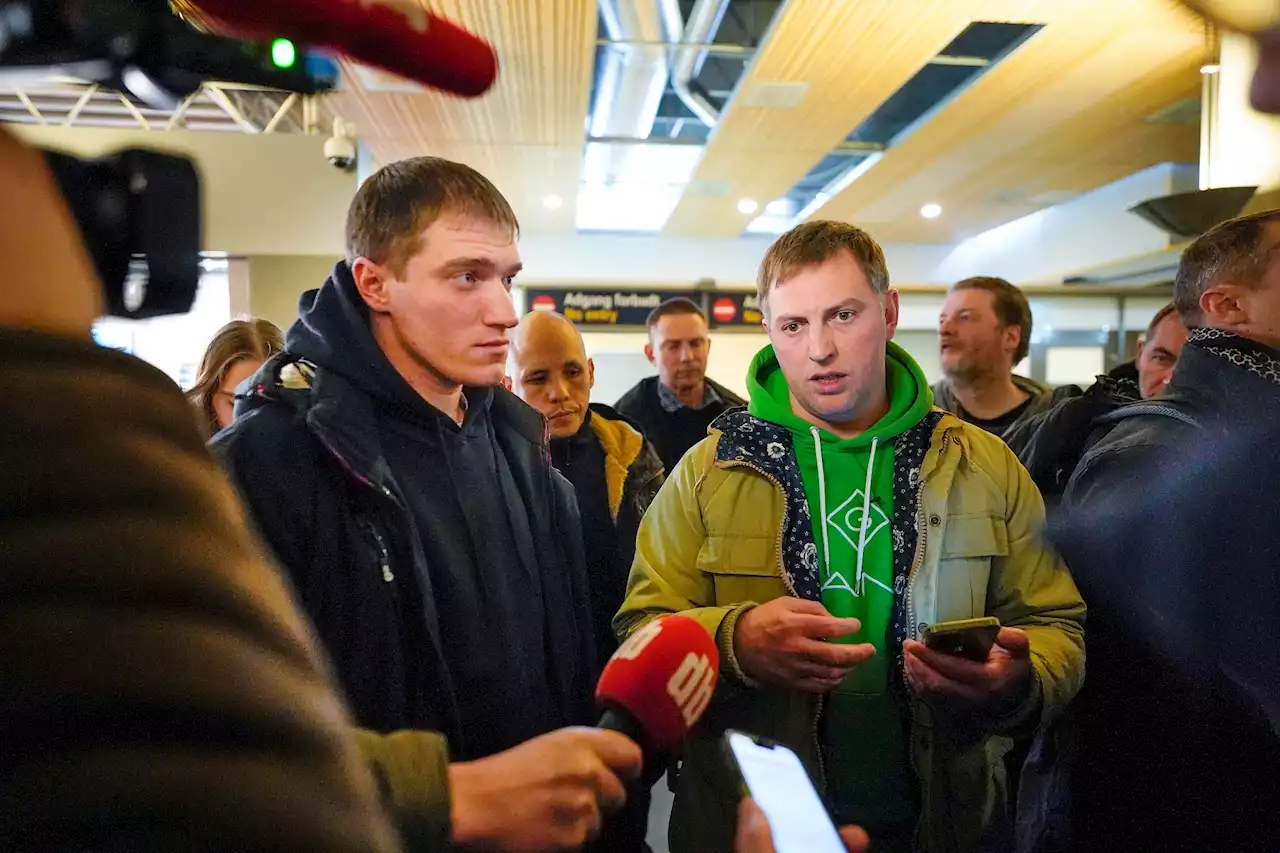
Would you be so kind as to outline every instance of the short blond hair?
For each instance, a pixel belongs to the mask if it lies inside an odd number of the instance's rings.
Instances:
[[[346,224],[346,253],[348,264],[360,257],[388,266],[397,276],[403,272],[404,264],[419,250],[422,232],[444,214],[472,216],[511,231],[514,240],[519,230],[518,220],[508,201],[490,181],[471,167],[441,158],[424,156],[394,162],[378,170],[361,185],[349,209]]]
[[[890,280],[884,253],[878,243],[865,231],[848,223],[828,220],[819,220],[799,225],[779,237],[768,249],[760,265],[757,282],[757,293],[761,307],[767,314],[767,297],[774,287],[782,284],[800,270],[821,264],[843,252],[848,252],[860,266],[877,296],[882,296],[889,290]]]

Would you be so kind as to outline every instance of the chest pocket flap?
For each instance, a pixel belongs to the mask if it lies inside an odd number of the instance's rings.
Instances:
[[[1008,556],[1008,540],[1007,529],[1002,519],[986,514],[982,515],[953,515],[948,519],[944,537],[942,555],[943,559]]]
[[[1008,556],[1008,534],[1003,519],[990,515],[952,515],[947,521],[942,546],[938,577],[937,621],[944,621],[986,616],[988,587],[993,559],[1002,558]]]

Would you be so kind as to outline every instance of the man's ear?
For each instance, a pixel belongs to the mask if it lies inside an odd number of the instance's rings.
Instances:
[[[1015,324],[1004,328],[1002,334],[1005,349],[1012,353],[1016,353],[1020,346],[1022,335],[1022,328]]]
[[[900,316],[900,295],[896,289],[890,289],[885,293],[884,304],[884,311],[887,335],[885,340],[892,340],[896,332]]]
[[[594,389],[594,371],[595,371],[593,359],[588,358],[587,362],[588,384],[589,388]]]
[[[1135,363],[1136,362],[1140,361],[1147,342],[1146,342],[1145,338],[1139,338],[1136,345]]]
[[[385,268],[363,257],[358,257],[351,265],[351,271],[358,293],[372,312],[379,313],[387,313],[390,309],[390,296],[388,291],[389,273]]]
[[[1241,297],[1243,288],[1239,285],[1232,283],[1222,283],[1212,285],[1202,293],[1199,299],[1199,306],[1206,320],[1206,324],[1212,327],[1229,328],[1245,325],[1248,321],[1248,313],[1243,306]]]
[[[644,345],[644,353],[650,364],[656,366],[656,361],[652,344],[651,342]]]

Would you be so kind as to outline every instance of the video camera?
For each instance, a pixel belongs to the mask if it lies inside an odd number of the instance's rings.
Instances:
[[[159,109],[172,109],[207,81],[227,81],[307,94],[323,93],[334,85],[333,63],[299,62],[289,69],[273,64],[270,44],[239,41],[206,33],[174,13],[167,0],[28,0],[24,2],[0,2],[0,72],[30,71],[35,74],[63,74],[115,89],[137,102]],[[62,152],[45,151],[46,159],[77,222],[101,280],[109,313],[129,319],[188,312],[199,283],[202,228],[200,179],[194,164],[185,157],[131,148],[96,160],[83,160]]]

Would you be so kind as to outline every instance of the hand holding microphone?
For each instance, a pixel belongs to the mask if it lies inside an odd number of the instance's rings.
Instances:
[[[603,816],[620,809],[626,800],[625,782],[639,779],[643,747],[647,755],[664,751],[679,743],[704,712],[714,691],[719,661],[714,639],[694,620],[674,614],[650,622],[624,643],[607,665],[597,687],[597,700],[604,711],[598,728],[571,728],[554,731],[487,759],[450,765],[452,840],[456,846],[521,853],[551,850],[576,850],[599,833]]]

